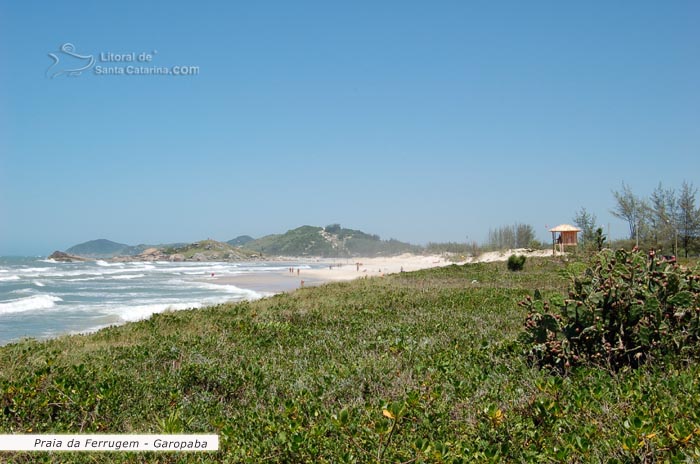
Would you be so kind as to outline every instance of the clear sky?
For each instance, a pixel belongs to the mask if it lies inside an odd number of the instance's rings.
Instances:
[[[0,0],[0,254],[45,254],[83,241],[103,237],[128,244],[192,241],[208,237],[226,241],[240,234],[261,236],[306,224],[323,225],[338,222],[347,227],[421,244],[430,241],[486,240],[488,229],[517,222],[532,224],[543,240],[546,226],[570,221],[580,206],[597,215],[600,225],[610,224],[613,237],[624,236],[626,225],[610,216],[613,191],[624,181],[639,195],[648,195],[660,181],[671,188],[686,180],[700,185],[700,1],[350,1],[119,2]],[[96,75],[98,66],[199,67],[198,75]],[[152,53],[151,62],[109,62],[101,54]],[[70,42],[74,54],[89,58],[72,57],[60,48]]]

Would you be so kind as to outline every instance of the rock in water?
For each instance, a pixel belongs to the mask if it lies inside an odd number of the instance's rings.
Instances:
[[[59,251],[54,251],[47,259],[52,259],[59,262],[81,262],[90,261],[90,259],[74,255],[71,255],[67,253]]]

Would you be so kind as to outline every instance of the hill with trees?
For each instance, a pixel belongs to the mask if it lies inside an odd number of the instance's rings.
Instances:
[[[393,239],[383,240],[377,235],[368,234],[359,230],[342,228],[340,224],[332,224],[325,227],[319,227],[306,225],[290,230],[283,234],[277,234],[269,235],[242,245],[246,249],[262,253],[266,255],[304,256],[338,257],[392,255],[407,252],[419,253],[423,251],[422,247]]]
[[[97,239],[78,244],[67,249],[66,252],[71,255],[75,255],[80,256],[96,258],[108,258],[121,255],[137,255],[149,247],[145,245],[132,246],[105,239]]]
[[[228,244],[232,246],[242,246],[256,239],[248,235],[242,235],[226,242]]]

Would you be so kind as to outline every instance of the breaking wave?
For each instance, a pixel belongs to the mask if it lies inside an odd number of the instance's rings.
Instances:
[[[40,294],[8,301],[0,303],[0,314],[5,314],[22,312],[51,309],[55,307],[57,302],[63,301],[61,298],[53,295]]]

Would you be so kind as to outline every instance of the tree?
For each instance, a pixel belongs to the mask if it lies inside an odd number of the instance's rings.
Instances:
[[[519,224],[518,223],[508,226],[502,226],[494,230],[489,230],[489,247],[494,249],[528,248],[535,240],[535,235],[534,228],[528,224]]]
[[[595,238],[594,238],[596,246],[597,251],[600,252],[604,248],[606,240],[606,236],[604,235],[602,227],[598,227],[595,232]]]
[[[630,235],[630,239],[639,241],[640,232],[648,230],[647,220],[649,209],[646,201],[636,196],[627,185],[623,182],[621,192],[613,191],[613,194],[617,203],[616,207],[610,211],[613,215],[627,222],[629,227]]]
[[[328,225],[324,228],[325,232],[332,234],[336,234],[340,232],[341,230],[341,225],[337,223],[332,224]]]
[[[582,245],[587,247],[595,242],[595,236],[596,218],[595,214],[588,213],[586,209],[583,206],[576,214],[573,219],[575,225],[582,230],[582,235],[581,239]]]
[[[675,243],[674,239],[677,232],[678,226],[676,222],[678,218],[678,204],[675,189],[664,189],[660,182],[652,193],[650,199],[650,220],[652,228],[654,231],[654,243],[656,247],[662,246],[666,243]]]
[[[694,187],[692,183],[688,183],[684,181],[681,188],[678,200],[677,217],[677,230],[682,242],[683,247],[685,251],[685,257],[687,258],[690,245],[698,236],[700,232],[700,211],[695,206],[695,197],[698,189]]]
[[[535,238],[534,228],[531,225],[527,224],[515,224],[516,234],[516,248],[528,248]]]

